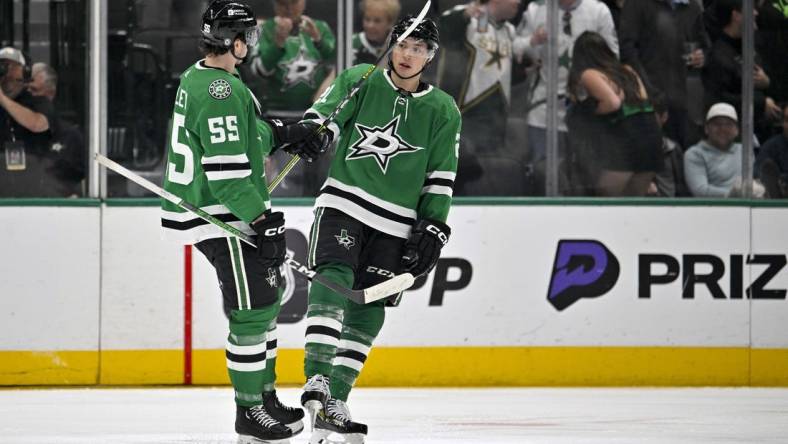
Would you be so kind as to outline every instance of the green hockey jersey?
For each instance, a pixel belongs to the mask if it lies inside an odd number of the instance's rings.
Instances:
[[[402,238],[407,238],[416,219],[427,218],[445,222],[449,212],[458,160],[459,133],[461,128],[461,117],[454,100],[446,93],[428,84],[413,94],[399,90],[392,81],[388,71],[375,70],[329,127],[338,143],[337,150],[330,167],[329,175],[316,200],[316,207],[329,207],[337,209],[378,230]],[[320,122],[334,110],[355,83],[372,65],[365,64],[353,67],[343,72],[305,114],[305,118]]]
[[[264,174],[264,157],[274,144],[273,133],[268,124],[258,119],[259,106],[252,94],[240,78],[221,69],[208,67],[201,61],[184,71],[176,96],[168,146],[168,162],[164,180],[164,189],[248,234],[254,234],[248,224],[271,207]],[[162,214],[161,221],[165,238],[188,244],[211,238],[227,236],[224,231],[166,200],[162,200]]]
[[[276,46],[275,37],[276,24],[273,20],[266,20],[262,25],[258,51],[260,56],[254,62],[255,70],[270,81],[264,102],[267,109],[276,110],[295,110],[302,111],[309,107],[318,88],[326,77],[336,57],[336,39],[326,22],[319,20],[314,21],[321,35],[321,41],[316,45],[307,33],[301,32],[295,36],[288,36],[282,48]]]

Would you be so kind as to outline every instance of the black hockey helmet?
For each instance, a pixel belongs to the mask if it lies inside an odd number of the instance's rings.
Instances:
[[[439,49],[439,35],[438,28],[434,21],[428,18],[424,18],[408,36],[424,41],[433,54]],[[393,26],[390,39],[389,46],[394,45],[398,39],[416,19],[413,15],[408,15]]]
[[[240,38],[249,46],[256,46],[259,36],[259,31],[254,13],[250,7],[242,2],[230,0],[213,0],[204,13],[202,19],[202,38],[204,43],[226,49],[230,49],[235,39]]]

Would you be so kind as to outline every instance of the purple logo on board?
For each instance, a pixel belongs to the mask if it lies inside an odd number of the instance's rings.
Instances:
[[[619,262],[609,249],[599,241],[593,240],[560,240],[558,244],[547,299],[556,309],[560,311],[565,309],[582,298],[589,298],[601,296],[613,288],[619,276],[620,270]]]

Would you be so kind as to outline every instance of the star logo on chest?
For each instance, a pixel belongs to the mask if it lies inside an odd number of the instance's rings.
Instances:
[[[291,88],[300,82],[311,87],[315,86],[314,78],[319,61],[308,54],[304,46],[300,46],[297,54],[292,59],[278,63],[278,66],[285,72],[283,80],[284,82],[284,88]]]
[[[368,157],[372,157],[385,175],[390,160],[397,155],[415,152],[424,148],[411,145],[398,135],[398,130],[400,116],[399,115],[382,127],[375,126],[371,127],[356,123],[356,128],[361,137],[353,145],[349,147],[350,153],[346,156],[346,160],[353,160]]]
[[[489,67],[493,65],[493,64],[497,64],[497,69],[502,70],[501,61],[504,55],[500,52],[498,47],[496,47],[495,50],[486,49],[490,56],[490,59],[485,63],[484,68]]]

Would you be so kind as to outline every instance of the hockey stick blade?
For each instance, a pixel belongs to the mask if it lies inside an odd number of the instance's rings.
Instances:
[[[256,244],[251,236],[220,220],[149,181],[99,153],[95,153],[95,160],[100,164],[161,197],[192,213],[252,246],[256,248]],[[366,299],[366,290],[355,290],[349,289],[319,275],[291,257],[287,256],[284,261],[288,266],[308,279],[319,283],[357,303],[362,304],[374,301],[399,292],[404,283],[396,277],[370,288],[374,290],[375,299]],[[387,295],[382,293],[386,291],[392,291]]]
[[[410,273],[402,273],[381,283],[368,288],[363,291],[364,304],[370,303],[401,292],[410,288],[415,283],[415,277]]]
[[[395,46],[409,36],[427,15],[431,6],[431,0],[427,0],[421,11],[410,26],[398,37],[397,41],[388,48],[352,86],[350,90],[343,99],[327,117],[323,121],[319,127],[315,130],[314,134],[318,134],[326,130],[330,124],[347,104],[356,93],[360,90],[362,85],[378,66],[391,52]],[[268,186],[269,193],[273,192],[285,177],[295,166],[300,160],[300,156],[293,156],[287,164],[271,182]]]

